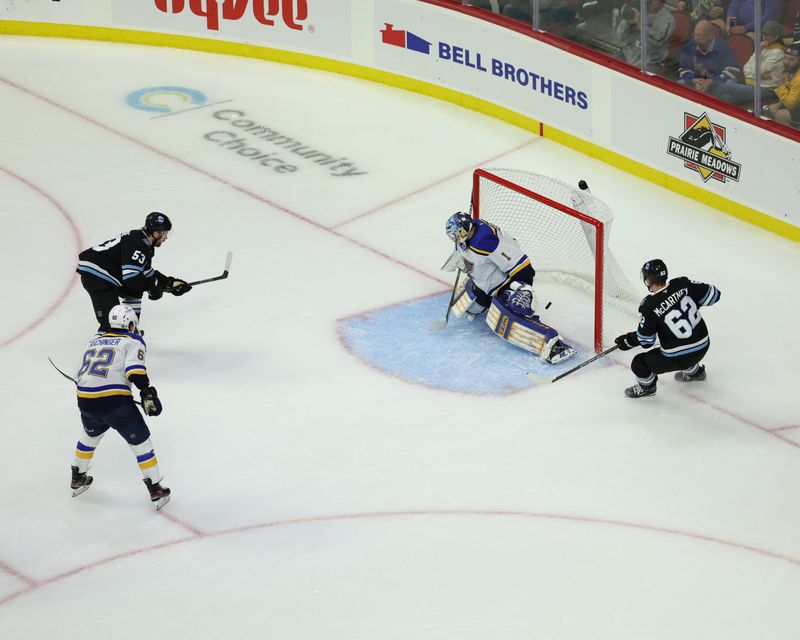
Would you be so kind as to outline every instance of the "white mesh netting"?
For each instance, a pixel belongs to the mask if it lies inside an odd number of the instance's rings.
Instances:
[[[595,296],[596,227],[514,188],[494,181],[490,176],[496,176],[536,194],[552,200],[602,223],[603,229],[602,274],[602,304],[595,311],[595,346],[612,344],[614,337],[633,328],[638,318],[638,306],[642,297],[625,276],[610,251],[609,244],[613,215],[607,205],[587,191],[578,189],[551,177],[512,169],[488,168],[475,172],[478,183],[478,206],[472,215],[497,225],[516,239],[529,256],[537,274],[537,279],[567,283],[584,291],[591,296]]]

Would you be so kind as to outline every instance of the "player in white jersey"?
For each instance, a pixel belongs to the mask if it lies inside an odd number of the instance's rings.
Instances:
[[[447,272],[459,269],[468,275],[467,283],[454,299],[453,312],[456,317],[464,316],[470,321],[488,309],[487,323],[500,337],[522,348],[537,354],[546,362],[555,363],[574,355],[576,351],[564,343],[555,329],[541,322],[535,310],[536,300],[533,288],[534,269],[529,258],[516,240],[497,226],[458,211],[450,217],[446,224],[446,233],[455,244],[455,250],[443,267]]]
[[[160,486],[162,478],[150,438],[150,432],[133,399],[132,384],[139,388],[142,406],[147,416],[158,416],[163,409],[155,388],[150,385],[145,362],[146,344],[137,331],[138,319],[134,309],[126,305],[116,305],[109,312],[110,331],[95,335],[89,342],[76,377],[78,402],[84,432],[77,444],[73,463],[71,487],[73,497],[85,492],[94,480],[87,472],[98,444],[109,428],[115,429],[127,441],[137,460],[152,501],[158,510],[170,500],[170,489]]]

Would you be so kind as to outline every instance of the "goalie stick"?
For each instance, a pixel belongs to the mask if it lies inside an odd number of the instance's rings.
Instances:
[[[222,280],[228,278],[233,255],[231,251],[228,251],[226,257],[225,265],[223,273],[221,275],[196,281],[190,282],[187,284],[194,286],[211,282],[216,281]],[[169,292],[173,289],[168,287],[165,291]]]
[[[454,300],[461,274],[461,269],[457,267],[456,273],[456,277],[444,320],[433,321],[428,327],[432,330],[442,330],[447,326],[452,307],[453,307]]]
[[[53,361],[49,356],[48,358],[49,362],[55,369],[59,373],[64,377],[72,382],[77,385],[77,380],[60,369]],[[143,405],[139,402],[134,400],[134,403],[139,406]]]
[[[526,375],[530,381],[547,384],[555,382],[569,375],[593,362],[619,348],[616,344],[611,347],[563,373],[551,378],[545,378],[529,371]]]

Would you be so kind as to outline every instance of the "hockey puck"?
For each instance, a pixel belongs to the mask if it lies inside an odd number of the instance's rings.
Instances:
[[[588,183],[584,180],[580,180],[578,184],[578,187],[582,190],[588,190],[589,188]]]

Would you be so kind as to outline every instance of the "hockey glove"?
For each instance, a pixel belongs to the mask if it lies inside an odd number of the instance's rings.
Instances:
[[[635,334],[629,334],[631,333],[618,336],[615,340],[616,345],[623,351],[626,351],[639,346],[638,341],[635,337]]]
[[[140,395],[143,408],[146,415],[151,416],[157,416],[161,414],[162,410],[162,404],[157,395],[157,390],[151,386],[141,390]]]
[[[164,290],[164,284],[163,280],[160,280],[158,275],[153,276],[153,281],[148,291],[148,295],[149,299],[154,300],[158,300],[163,296]]]
[[[171,277],[167,279],[167,285],[166,290],[172,294],[176,296],[180,296],[190,291],[192,287],[189,283],[183,280]]]

